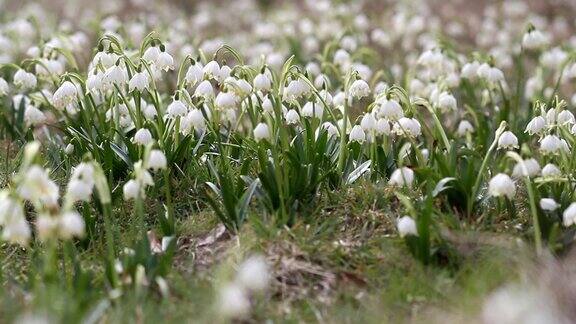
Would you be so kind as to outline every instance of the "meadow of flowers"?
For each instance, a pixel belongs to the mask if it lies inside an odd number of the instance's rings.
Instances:
[[[571,323],[576,315],[576,260],[571,252],[576,231],[576,35],[576,5],[571,1],[327,1],[79,1],[0,1],[0,257],[0,322],[32,323],[185,322],[386,322]]]

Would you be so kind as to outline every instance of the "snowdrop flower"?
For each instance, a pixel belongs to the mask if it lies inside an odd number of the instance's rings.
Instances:
[[[439,95],[438,99],[438,103],[437,103],[440,110],[444,112],[448,111],[452,111],[457,109],[457,102],[454,96],[447,92],[443,92]]]
[[[147,73],[143,72],[136,72],[130,80],[128,84],[129,88],[130,93],[131,92],[136,89],[140,91],[143,91],[149,87],[149,78]]]
[[[400,235],[400,237],[413,236],[418,236],[417,227],[416,223],[412,217],[408,216],[403,216],[398,220],[397,225],[397,229]]]
[[[219,293],[219,298],[218,302],[220,314],[226,318],[241,318],[245,317],[248,313],[250,309],[250,303],[249,299],[244,290],[239,285],[235,284],[227,284],[226,286],[222,287]]]
[[[553,199],[551,198],[542,198],[539,203],[539,204],[541,208],[542,209],[546,211],[552,211],[556,210],[556,209],[561,206]]]
[[[364,131],[369,132],[375,130],[377,122],[374,116],[370,113],[367,113],[362,117],[360,125]]]
[[[324,110],[323,105],[308,101],[302,108],[302,109],[301,113],[303,117],[314,117],[320,119],[322,118]]]
[[[205,129],[205,121],[204,117],[202,113],[199,109],[194,109],[189,112],[187,116],[189,119],[193,127],[197,129],[201,130]]]
[[[561,125],[568,124],[575,124],[575,118],[573,114],[569,111],[568,110],[564,110],[559,113],[558,114],[556,118],[556,122]]]
[[[71,104],[77,101],[77,88],[73,83],[69,81],[65,81],[54,93],[52,99],[52,103],[57,109],[62,109]]]
[[[132,142],[136,144],[145,146],[153,141],[153,138],[151,133],[148,129],[144,128],[142,128],[137,131],[132,139]]]
[[[514,198],[516,192],[516,188],[513,180],[506,174],[500,173],[493,177],[489,182],[489,186],[488,191],[489,195],[495,197],[499,197],[504,196],[510,199]]]
[[[143,109],[143,113],[146,119],[150,120],[156,117],[157,115],[157,111],[154,105],[150,104],[146,104]]]
[[[220,92],[216,97],[214,102],[216,107],[223,110],[226,109],[232,109],[236,107],[237,102],[237,98],[234,93],[230,92]]]
[[[288,111],[285,116],[286,123],[289,125],[294,125],[299,123],[300,117],[297,111],[293,109],[292,109]]]
[[[540,145],[540,151],[544,154],[555,154],[560,153],[558,152],[564,148],[564,147],[560,138],[555,135],[547,135],[541,140]]]
[[[479,69],[480,64],[478,61],[474,61],[470,63],[467,63],[462,67],[460,76],[463,78],[469,79],[470,80],[474,80],[478,77],[477,73],[478,67]]]
[[[46,117],[42,111],[40,110],[35,106],[31,105],[27,105],[25,108],[24,116],[24,120],[27,125],[38,125],[44,123],[46,119]]]
[[[547,177],[558,177],[562,175],[561,171],[558,168],[558,167],[553,164],[546,164],[542,169],[542,176],[546,178]]]
[[[214,90],[211,83],[207,80],[203,80],[197,87],[194,93],[194,96],[199,97],[203,97],[201,98],[208,99],[214,97]]]
[[[136,180],[132,179],[131,178],[123,187],[123,191],[124,199],[127,200],[136,199],[139,195],[141,190],[141,186],[140,185]]]
[[[576,201],[575,203],[571,203],[567,209],[563,212],[563,225],[567,227],[571,225],[576,224]]]
[[[403,136],[409,136],[416,137],[421,134],[421,125],[416,119],[412,118],[403,117],[398,120],[398,122],[394,124],[393,128],[393,132],[398,135]]]
[[[13,78],[13,82],[15,86],[20,88],[27,89],[31,89],[35,88],[37,84],[37,80],[35,75],[31,73],[25,71],[21,69],[20,69],[14,74]]]
[[[268,285],[270,279],[270,275],[267,263],[263,256],[252,256],[243,262],[238,269],[236,281],[242,288],[253,292],[262,291],[266,289]]]
[[[390,124],[388,120],[383,118],[382,118],[377,121],[375,130],[377,135],[389,135],[391,130]]]
[[[209,61],[203,68],[203,72],[205,77],[210,78],[217,78],[220,74],[220,65],[215,61]]]
[[[36,229],[38,233],[38,236],[41,241],[45,241],[49,239],[55,238],[57,234],[59,226],[59,220],[55,217],[48,214],[39,214],[36,221]]]
[[[203,78],[204,73],[202,65],[198,62],[194,62],[188,69],[185,76],[185,79],[188,84],[192,86],[196,85],[196,83],[200,82]]]
[[[93,93],[99,90],[104,90],[104,81],[103,83],[104,76],[104,72],[98,72],[94,73],[90,73],[86,81],[86,86],[87,90]]]
[[[10,197],[7,190],[2,190],[0,193],[0,224],[3,228],[1,236],[3,240],[13,243],[19,244],[22,246],[27,246],[31,233],[29,226],[25,218],[24,209],[23,205],[18,201]]]
[[[378,111],[378,115],[379,117],[387,119],[391,121],[395,121],[400,119],[404,117],[404,116],[402,108],[398,102],[392,99],[388,100],[387,100],[382,104],[381,104],[380,108]]]
[[[186,106],[181,100],[177,99],[175,99],[167,108],[167,114],[169,118],[173,118],[180,117],[186,115],[186,114],[188,110]]]
[[[360,125],[355,125],[350,132],[349,137],[349,142],[354,142],[363,143],[366,139],[366,135],[364,131]]]
[[[517,137],[510,131],[506,131],[501,134],[501,135],[498,140],[498,148],[501,149],[509,149],[518,148],[518,141]]]
[[[74,169],[67,187],[66,196],[69,199],[73,202],[80,201],[90,201],[90,197],[92,194],[93,189],[95,185],[94,173],[94,169],[91,164],[82,162],[77,166]]]
[[[260,73],[254,78],[253,83],[254,89],[258,91],[266,92],[271,90],[272,84],[270,78],[264,73]]]
[[[167,166],[167,160],[165,155],[162,151],[157,149],[154,149],[150,151],[148,158],[146,162],[146,168],[150,169],[154,171],[162,169],[165,169]]]
[[[113,65],[113,66],[107,69],[104,76],[103,81],[103,82],[107,84],[121,86],[126,83],[127,77],[126,71],[121,67],[118,65]]]
[[[495,67],[492,67],[486,63],[484,63],[478,68],[477,73],[477,75],[481,78],[491,83],[496,83],[504,80],[504,76],[503,72],[499,69]]]
[[[0,97],[2,97],[6,95],[9,91],[9,86],[6,80],[0,77]]]
[[[533,29],[524,34],[522,40],[522,47],[527,48],[525,49],[533,50],[540,49],[546,45],[547,41],[546,37],[539,31],[535,29]]]
[[[538,175],[541,171],[539,163],[535,159],[531,158],[518,163],[514,166],[512,176],[516,178],[521,178],[519,177],[525,176],[532,177]]]
[[[160,45],[160,52],[155,62],[159,69],[164,71],[173,70],[174,68],[174,60],[172,56],[168,53],[165,50],[165,49],[164,45]]]
[[[268,125],[264,123],[259,123],[254,129],[253,131],[254,139],[258,142],[263,139],[269,139],[270,137],[270,133]]]
[[[457,133],[460,136],[464,136],[467,134],[472,133],[474,132],[474,128],[472,124],[468,121],[466,120],[462,120],[459,124],[458,126]]]
[[[366,81],[365,81],[361,79],[356,79],[352,84],[349,89],[349,92],[352,97],[358,99],[369,96],[370,92],[370,90],[369,86]]]
[[[61,215],[59,221],[59,231],[61,238],[66,239],[70,239],[73,237],[82,237],[85,232],[85,224],[84,220],[80,214],[74,211],[69,211]]]
[[[330,122],[324,122],[321,126],[321,128],[327,131],[328,135],[328,137],[337,136],[339,136],[339,132],[337,127],[333,124]]]
[[[22,175],[23,177],[19,183],[17,189],[18,194],[24,199],[28,200],[35,204],[39,203],[49,207],[52,207],[58,205],[59,193],[59,187],[49,178],[48,173],[45,169],[37,165],[33,165]]]
[[[546,120],[541,116],[537,116],[532,119],[528,124],[526,128],[525,133],[527,133],[530,135],[538,134],[542,132],[546,126]]]
[[[389,185],[402,187],[404,186],[411,187],[414,181],[414,171],[407,167],[403,167],[395,170],[392,174],[388,183]]]
[[[150,63],[156,62],[157,58],[158,59],[160,52],[159,48],[155,46],[151,46],[146,49],[142,57],[142,59]]]

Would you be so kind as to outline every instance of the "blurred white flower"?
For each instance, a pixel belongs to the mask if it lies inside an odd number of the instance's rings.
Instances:
[[[391,174],[390,179],[388,183],[393,186],[398,186],[402,187],[404,186],[411,187],[414,181],[414,171],[411,169],[407,167],[402,167],[397,169]]]
[[[268,125],[264,123],[259,123],[254,129],[253,131],[254,139],[258,142],[264,139],[269,139],[270,137],[270,133]]]
[[[510,199],[514,198],[516,191],[516,187],[513,180],[506,174],[500,173],[493,177],[489,182],[488,192],[491,196],[495,197],[499,197],[504,196]]]
[[[148,129],[144,128],[142,128],[137,131],[132,139],[132,142],[136,144],[145,146],[153,141],[153,138],[151,133]]]
[[[366,135],[364,131],[360,125],[355,125],[350,132],[349,137],[349,142],[354,142],[363,143],[366,139]]]
[[[258,255],[256,256],[252,256],[242,263],[237,271],[236,282],[243,288],[253,292],[262,291],[267,288],[270,278],[270,273],[265,258],[262,256]]]
[[[553,199],[551,198],[542,198],[539,203],[539,204],[541,208],[542,209],[546,211],[552,211],[556,210],[556,209],[561,206]]]
[[[568,208],[563,212],[563,225],[567,227],[571,225],[576,224],[576,202],[570,204]]]
[[[397,224],[397,228],[400,235],[400,237],[410,236],[410,235],[414,236],[418,236],[418,233],[416,223],[410,216],[403,216],[398,220]]]
[[[510,131],[506,131],[502,133],[498,139],[498,148],[501,149],[511,149],[518,148],[518,140],[516,136],[511,132]]]

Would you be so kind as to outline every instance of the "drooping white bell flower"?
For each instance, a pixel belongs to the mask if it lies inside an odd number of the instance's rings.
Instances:
[[[146,168],[150,169],[154,171],[165,169],[167,166],[167,160],[165,155],[162,151],[157,149],[154,149],[150,151],[148,158],[146,162]]]
[[[145,146],[153,141],[153,138],[151,133],[148,129],[144,128],[142,128],[137,131],[132,139],[132,142],[136,144]]]
[[[524,34],[522,40],[522,47],[530,50],[534,50],[543,48],[547,43],[547,39],[543,33],[538,30],[534,29],[533,29]]]
[[[240,266],[237,272],[236,281],[242,288],[252,292],[256,292],[265,290],[269,284],[270,276],[270,272],[264,256],[257,255],[256,256],[252,256],[243,262]]]
[[[464,65],[461,70],[460,76],[467,79],[471,80],[475,80],[478,76],[477,71],[481,64],[477,61],[472,61],[474,62],[464,64]]]
[[[143,72],[138,72],[133,75],[128,84],[129,90],[131,92],[136,89],[136,90],[143,91],[149,87],[149,79],[148,74],[142,71]]]
[[[9,86],[6,80],[0,77],[0,97],[6,96],[9,91]]]
[[[387,119],[391,121],[396,121],[404,117],[403,111],[401,106],[396,100],[390,99],[381,104],[380,108],[378,111],[378,115],[379,117]]]
[[[474,128],[472,124],[469,121],[465,120],[461,120],[458,126],[457,133],[460,136],[464,136],[467,134],[473,133],[475,129]]]
[[[530,135],[539,134],[545,129],[546,125],[546,120],[541,116],[536,116],[529,122],[526,128],[525,132],[529,134]]]
[[[272,84],[270,78],[265,73],[261,73],[257,75],[256,76],[253,81],[253,85],[255,90],[265,92],[270,91],[271,89]]]
[[[542,198],[539,202],[540,208],[546,211],[552,211],[556,210],[556,209],[561,206],[553,199],[551,198]]]
[[[417,226],[415,221],[414,220],[414,219],[409,216],[403,216],[398,220],[397,225],[397,229],[399,233],[400,237],[413,236],[418,236]]]
[[[195,98],[196,97],[201,97],[205,99],[213,98],[214,96],[214,90],[211,83],[207,80],[203,80],[197,87],[194,93]]]
[[[258,142],[264,139],[269,139],[270,137],[270,133],[268,125],[264,123],[259,123],[254,129],[253,131],[254,139]]]
[[[391,129],[390,124],[388,120],[383,118],[381,118],[377,121],[375,130],[377,135],[389,135],[391,131]]]
[[[155,62],[157,66],[160,70],[164,70],[165,72],[169,70],[173,70],[174,68],[174,61],[173,56],[166,52],[164,47],[162,45],[160,48],[160,52]]]
[[[62,239],[70,239],[74,237],[82,237],[85,232],[85,223],[83,218],[78,212],[74,211],[70,211],[62,214],[59,219],[59,232]]]
[[[561,140],[558,136],[554,135],[546,135],[540,142],[540,151],[544,154],[556,154],[563,150],[563,144]]]
[[[24,176],[20,180],[17,187],[17,192],[22,198],[30,201],[35,204],[39,203],[51,208],[58,204],[59,194],[59,189],[55,182],[50,179],[46,170],[38,165],[33,165],[21,176]]]
[[[352,84],[349,89],[349,92],[350,96],[356,99],[360,99],[366,97],[370,95],[370,88],[367,82],[361,79],[356,79]]]
[[[20,69],[14,74],[13,78],[13,82],[15,86],[20,88],[27,89],[32,89],[36,87],[37,83],[37,79],[35,75],[29,72],[27,72],[21,69]]]
[[[457,109],[457,102],[454,96],[451,94],[447,92],[443,92],[438,96],[438,100],[437,104],[440,109],[442,112],[453,111]]]
[[[567,227],[571,225],[576,224],[576,202],[570,204],[568,208],[563,212],[563,225]]]
[[[238,99],[234,93],[230,92],[220,92],[216,97],[214,102],[216,107],[223,110],[226,109],[233,109],[237,106]]]
[[[374,116],[370,113],[367,113],[362,117],[360,125],[364,131],[368,132],[373,131],[377,128],[376,127],[377,122]]]
[[[248,315],[250,308],[250,301],[243,288],[237,284],[228,284],[221,288],[219,292],[218,305],[218,310],[221,315],[225,318],[242,318]]]
[[[411,169],[407,167],[402,167],[395,170],[394,171],[391,175],[388,184],[393,186],[397,186],[404,187],[402,186],[412,187],[412,185],[414,181],[414,171]]]
[[[220,65],[215,61],[209,61],[203,68],[204,77],[209,78],[217,78],[220,74]]]
[[[421,126],[419,122],[414,118],[401,117],[394,125],[393,128],[393,132],[398,135],[403,136],[407,136],[416,137],[421,135]]]
[[[542,168],[542,176],[546,178],[547,177],[558,177],[562,175],[562,173],[558,167],[556,165],[549,163]]]
[[[24,120],[27,126],[28,125],[38,125],[44,123],[46,120],[46,115],[39,109],[36,106],[32,105],[27,105],[25,108],[24,116]]]
[[[166,111],[167,115],[169,118],[173,118],[185,116],[188,110],[186,106],[181,100],[177,99],[172,101],[172,103],[168,106]]]
[[[518,140],[516,136],[510,131],[504,131],[500,136],[498,140],[498,148],[501,149],[509,149],[518,148]]]
[[[58,109],[62,109],[71,104],[77,101],[77,96],[78,92],[76,86],[72,82],[68,81],[64,81],[60,87],[54,92],[52,99],[52,104]]]
[[[115,85],[119,87],[123,86],[127,81],[127,74],[126,70],[119,65],[113,65],[113,66],[107,69],[103,78],[103,82],[109,85]]]
[[[360,125],[355,125],[350,132],[349,137],[349,142],[354,142],[363,143],[366,139],[366,135],[364,131]]]
[[[196,64],[192,64],[188,69],[185,76],[185,79],[188,84],[192,86],[196,85],[199,82],[203,79],[204,72],[201,63],[197,62],[194,63]]]
[[[286,123],[289,125],[295,125],[299,123],[300,119],[300,117],[297,111],[293,109],[292,109],[288,111],[285,116]]]
[[[514,166],[512,176],[516,178],[519,178],[525,176],[532,177],[536,176],[540,173],[541,169],[539,164],[537,160],[533,158],[531,158],[518,163]]]
[[[564,110],[557,114],[556,122],[560,125],[569,124],[571,124],[569,125],[575,124],[575,118],[573,114],[569,111],[568,110]]]
[[[322,118],[324,111],[323,105],[311,101],[307,101],[302,108],[302,109],[301,113],[303,117],[314,117],[320,119]]]
[[[149,63],[157,62],[155,61],[158,59],[160,52],[159,48],[156,46],[151,46],[146,49],[141,58]]]
[[[491,196],[495,197],[499,197],[504,196],[510,199],[513,199],[516,193],[516,187],[513,180],[506,174],[500,173],[493,177],[489,182],[488,192]]]

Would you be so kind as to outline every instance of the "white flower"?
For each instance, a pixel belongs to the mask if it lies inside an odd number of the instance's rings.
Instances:
[[[174,100],[167,108],[166,112],[169,118],[175,118],[181,116],[179,117],[186,115],[186,114],[188,110],[185,104],[180,100]]]
[[[136,72],[130,80],[128,84],[129,90],[131,92],[135,89],[140,90],[138,91],[143,91],[149,87],[149,78],[147,73],[143,72]]]
[[[368,132],[376,129],[376,126],[377,122],[374,116],[370,113],[367,113],[362,117],[360,125],[364,131]]]
[[[125,84],[127,79],[127,72],[123,68],[118,65],[113,65],[113,66],[107,69],[103,78],[103,82],[110,85],[116,85],[120,87],[121,86]]]
[[[203,75],[202,66],[199,62],[195,62],[195,64],[192,64],[188,69],[185,76],[185,79],[188,84],[193,86],[194,85],[199,82],[203,79]]]
[[[330,122],[324,122],[321,126],[321,128],[327,131],[328,135],[328,137],[337,136],[339,135],[338,129],[335,125]]]
[[[467,63],[462,67],[460,76],[467,79],[474,80],[477,78],[477,71],[480,65],[479,61],[474,61],[470,63]]]
[[[18,244],[24,247],[27,246],[29,241],[31,237],[31,232],[30,227],[27,221],[22,217],[12,222],[5,224],[3,228],[2,235],[2,239],[9,242],[13,243]]]
[[[154,46],[150,47],[148,47],[145,51],[142,57],[145,61],[150,62],[148,63],[156,62],[157,59],[160,53],[160,51],[158,47]]]
[[[259,123],[254,129],[253,131],[254,139],[258,142],[263,139],[269,139],[270,137],[270,133],[268,125],[264,123]]]
[[[141,191],[141,186],[136,180],[132,179],[128,181],[127,181],[123,188],[124,199],[126,200],[135,199],[138,197]]]
[[[548,164],[544,166],[542,170],[542,176],[545,177],[558,177],[562,174],[558,167],[553,164]]]
[[[75,148],[73,144],[71,143],[70,143],[65,147],[64,152],[68,155],[72,154],[74,152],[74,148]]]
[[[364,131],[360,125],[355,125],[350,132],[349,137],[349,142],[355,142],[362,143],[366,140],[366,136]]]
[[[572,126],[571,131],[572,134],[576,135],[576,124]]]
[[[0,192],[0,227],[3,227],[2,235],[2,239],[12,243],[14,243],[26,246],[31,235],[30,230],[25,218],[24,209],[23,205],[18,201],[9,196],[7,189]]]
[[[398,135],[417,137],[421,134],[421,126],[419,122],[413,118],[409,118],[403,117],[398,120],[398,122],[394,124],[393,128],[393,132]]]
[[[532,50],[540,49],[546,45],[547,41],[546,37],[539,31],[534,29],[524,34],[522,40],[522,46],[527,49]]]
[[[56,238],[57,233],[59,225],[59,220],[55,217],[50,216],[52,215],[46,214],[41,214],[37,216],[36,225],[36,229],[38,233],[38,236],[41,241],[45,241],[48,239]]]
[[[554,135],[546,135],[540,142],[540,151],[544,154],[554,154],[559,153],[559,151],[564,149],[564,147],[562,141],[558,136]]]
[[[511,132],[510,131],[506,131],[501,134],[501,135],[498,140],[498,148],[501,149],[507,149],[518,148],[518,140],[516,136]]]
[[[56,108],[61,109],[77,101],[77,88],[73,83],[69,81],[65,81],[54,93],[52,99],[52,103]]]
[[[0,97],[4,96],[8,93],[9,89],[9,86],[6,80],[0,77]]]
[[[314,117],[320,119],[322,118],[324,110],[323,105],[311,101],[307,101],[302,108],[302,109],[301,113],[303,117]]]
[[[168,53],[165,50],[163,46],[161,46],[160,52],[155,62],[159,69],[164,71],[173,70],[174,68],[174,60],[172,56]]]
[[[165,169],[167,166],[167,160],[165,155],[162,151],[157,149],[154,149],[150,151],[147,161],[146,167],[152,170],[156,170]]]
[[[477,71],[477,75],[481,78],[482,78],[491,83],[496,83],[504,80],[504,76],[503,72],[499,69],[495,67],[492,67],[486,63],[483,63],[478,69]]]
[[[63,239],[70,239],[73,237],[82,237],[85,232],[85,224],[84,220],[80,214],[74,211],[69,211],[60,216],[59,223],[59,230],[60,234]]]
[[[561,125],[566,124],[575,124],[575,118],[573,114],[569,111],[568,110],[564,110],[559,113],[558,114],[556,119],[557,123]]]
[[[194,109],[189,112],[187,116],[189,119],[193,127],[200,130],[205,129],[205,121],[204,117],[202,113],[203,112],[198,109]]]
[[[537,116],[532,119],[528,124],[525,131],[527,133],[530,135],[538,134],[542,132],[546,126],[546,120],[541,116]]]
[[[350,96],[357,99],[361,99],[361,98],[369,96],[370,92],[370,90],[369,86],[366,81],[362,80],[363,79],[358,79],[353,82],[349,89]]]
[[[458,126],[457,133],[460,136],[464,136],[467,134],[472,133],[474,132],[474,128],[472,124],[468,121],[466,120],[462,120],[459,124]]]
[[[402,187],[404,186],[411,187],[414,181],[414,171],[411,169],[407,167],[403,167],[395,170],[390,177],[389,184],[389,185]]]
[[[253,83],[254,89],[258,91],[264,91],[262,92],[270,91],[271,89],[272,84],[270,78],[264,73],[260,73],[254,78]]]
[[[220,74],[220,68],[219,64],[215,61],[210,61],[204,66],[203,71],[205,77],[212,78],[217,78]]]
[[[250,302],[248,297],[244,291],[239,285],[235,284],[228,284],[222,288],[219,292],[219,298],[218,302],[220,314],[224,317],[229,318],[240,318],[245,317],[248,313],[250,309]]]
[[[505,196],[510,199],[514,198],[516,192],[516,188],[513,180],[506,174],[500,173],[493,177],[489,182],[489,186],[488,191],[491,196],[496,197]]]
[[[27,105],[25,108],[24,119],[27,125],[37,125],[43,123],[46,119],[46,117],[42,111],[40,110],[35,106],[31,105]]]
[[[234,93],[230,92],[220,92],[216,97],[214,102],[216,107],[223,110],[226,109],[232,109],[236,107],[237,102],[237,98]]]
[[[396,101],[392,99],[388,100],[387,100],[383,103],[378,111],[378,115],[379,117],[387,119],[391,121],[395,121],[400,119],[404,117],[403,111],[401,105]]]
[[[250,291],[262,291],[266,289],[268,285],[270,279],[270,275],[267,263],[263,256],[252,256],[243,262],[240,266],[237,273],[236,281],[241,287]]]
[[[410,216],[403,216],[398,220],[397,224],[397,228],[400,235],[400,237],[411,236],[418,236],[417,228],[416,223]]]
[[[560,205],[553,199],[551,198],[542,198],[539,203],[539,204],[541,208],[542,209],[546,211],[553,211],[557,209]]]
[[[93,187],[88,183],[77,179],[73,179],[68,183],[67,190],[67,196],[72,202],[81,201],[90,201],[90,196],[91,198]]]
[[[28,200],[35,204],[39,203],[51,207],[58,205],[59,193],[59,187],[50,179],[46,170],[39,166],[33,165],[21,176],[23,177],[19,183],[17,189],[18,194],[24,199]]]
[[[144,128],[142,128],[137,131],[132,139],[132,142],[139,145],[146,145],[152,142],[153,138],[151,133],[148,129]]]
[[[513,170],[512,176],[518,178],[525,176],[531,177],[535,176],[539,174],[541,169],[539,164],[536,159],[531,158],[523,161],[516,164]],[[526,170],[523,169],[525,168]]]
[[[576,224],[576,202],[570,204],[568,208],[563,212],[563,225],[567,227],[571,225]]]
[[[437,103],[440,110],[444,112],[448,111],[452,111],[457,109],[457,102],[454,96],[451,94],[447,92],[443,92],[439,95],[438,99],[438,103]]]
[[[203,80],[197,87],[194,93],[194,96],[198,97],[202,97],[206,99],[214,97],[214,90],[211,83],[207,80]]]
[[[297,111],[293,109],[292,109],[288,111],[285,116],[286,122],[289,125],[294,125],[299,123],[300,117]]]
[[[154,105],[150,104],[146,104],[143,109],[142,111],[146,119],[150,119],[148,120],[155,118],[157,115],[157,111]]]
[[[21,69],[20,69],[14,74],[13,81],[14,85],[20,88],[27,89],[32,89],[36,87],[37,81],[36,76],[33,74],[25,71]]]
[[[377,135],[389,135],[391,130],[390,124],[388,120],[383,118],[382,118],[377,121],[375,130]]]
[[[86,81],[86,86],[87,90],[94,93],[95,92],[100,90],[104,90],[104,85],[105,85],[103,81],[104,77],[104,72],[97,72],[95,73],[89,73],[89,75]]]

